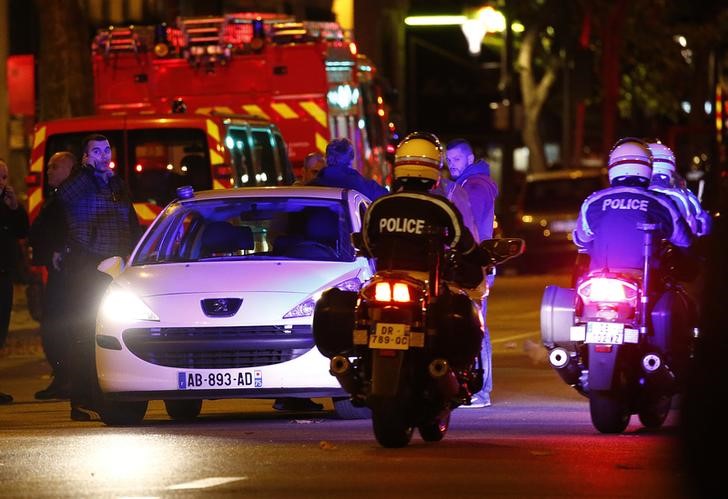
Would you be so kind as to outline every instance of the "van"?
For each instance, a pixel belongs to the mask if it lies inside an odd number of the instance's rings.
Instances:
[[[38,212],[47,192],[45,167],[51,155],[60,151],[70,151],[81,159],[81,141],[89,134],[98,133],[108,137],[112,148],[112,166],[116,173],[125,180],[141,223],[145,226],[149,225],[163,207],[175,198],[177,186],[190,185],[196,190],[219,189],[235,187],[289,185],[294,179],[284,140],[276,125],[266,119],[244,115],[161,114],[115,116],[103,115],[53,120],[39,123],[35,126],[30,171],[26,178],[29,215],[32,221]]]

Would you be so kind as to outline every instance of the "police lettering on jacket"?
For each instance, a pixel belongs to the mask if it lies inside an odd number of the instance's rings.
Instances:
[[[646,199],[610,199],[608,198],[603,200],[602,205],[602,211],[606,211],[608,209],[631,210],[637,210],[645,212],[648,210],[649,201]]]
[[[379,233],[387,232],[391,233],[393,232],[413,234],[423,234],[425,224],[425,220],[421,219],[415,219],[398,217],[396,218],[383,218],[379,220]]]

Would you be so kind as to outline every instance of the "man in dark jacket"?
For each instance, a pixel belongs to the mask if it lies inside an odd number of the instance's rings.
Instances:
[[[96,134],[85,138],[82,146],[83,156],[79,173],[62,184],[57,191],[56,196],[63,210],[65,223],[67,227],[66,246],[62,267],[73,277],[69,295],[69,302],[80,308],[73,314],[77,319],[73,326],[74,336],[74,355],[71,388],[71,419],[85,421],[92,419],[92,414],[84,409],[99,412],[101,400],[95,366],[95,318],[104,292],[110,281],[109,276],[97,270],[97,265],[108,257],[129,255],[141,233],[139,222],[123,182],[111,169],[112,150],[108,138]]]
[[[357,190],[373,201],[379,197],[388,193],[387,189],[372,179],[368,179],[362,176],[352,165],[355,156],[353,144],[347,138],[339,138],[331,141],[328,145],[326,151],[326,165],[308,185],[324,186],[346,188]]]
[[[9,183],[9,171],[7,163],[0,158],[0,349],[4,346],[7,337],[12,309],[14,278],[19,265],[19,250],[18,241],[26,236],[28,228],[28,215],[18,201],[15,191]],[[10,403],[14,399],[10,395],[0,392],[0,404]]]
[[[63,215],[57,203],[55,193],[57,189],[68,177],[79,170],[75,156],[71,152],[63,151],[52,155],[48,162],[47,171],[47,182],[49,189],[40,212],[31,225],[28,238],[32,251],[34,265],[44,265],[48,272],[42,300],[43,312],[40,321],[41,339],[46,358],[52,369],[52,380],[49,386],[35,394],[37,400],[58,399],[67,399],[70,394],[70,380],[68,356],[72,341],[69,328],[68,313],[74,309],[66,301],[70,277],[60,267],[57,262],[53,264],[54,254],[58,255],[63,251],[66,233]]]
[[[470,143],[464,139],[455,139],[447,143],[446,150],[447,161],[450,174],[455,183],[463,188],[468,196],[479,241],[491,239],[493,235],[495,200],[498,194],[497,184],[490,178],[490,166],[482,159],[477,161]],[[481,313],[484,326],[484,335],[482,352],[485,372],[483,389],[473,399],[473,403],[469,406],[463,406],[473,408],[491,406],[490,393],[492,389],[492,347],[490,341],[490,336],[486,321],[487,309],[487,295],[481,301]],[[487,282],[489,289],[494,284],[494,275],[487,275]]]

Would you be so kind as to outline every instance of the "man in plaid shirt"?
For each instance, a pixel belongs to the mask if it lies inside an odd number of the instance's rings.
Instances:
[[[128,256],[141,233],[139,222],[123,182],[111,169],[112,150],[108,140],[104,135],[95,134],[84,138],[82,145],[81,171],[60,185],[56,195],[63,212],[67,228],[65,247],[62,255],[54,254],[54,263],[61,257],[63,271],[68,273],[71,283],[71,303],[77,304],[80,308],[74,329],[74,346],[76,360],[72,368],[71,395],[71,419],[85,421],[92,419],[91,411],[99,412],[101,399],[95,369],[94,343],[96,314],[103,294],[110,281],[109,276],[97,270],[97,266],[102,260],[111,256]]]

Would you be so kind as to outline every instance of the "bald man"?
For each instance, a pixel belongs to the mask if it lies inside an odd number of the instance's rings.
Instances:
[[[29,243],[33,251],[33,264],[46,266],[48,278],[43,293],[42,305],[43,311],[40,321],[40,329],[43,348],[48,362],[52,370],[52,380],[48,387],[35,393],[35,398],[39,400],[58,399],[66,399],[70,396],[69,351],[71,340],[67,316],[70,307],[65,303],[68,281],[60,266],[60,258],[66,235],[64,219],[54,199],[56,189],[79,168],[75,157],[71,152],[63,151],[52,155],[48,162],[46,173],[49,190],[40,212],[30,227],[29,236]]]

